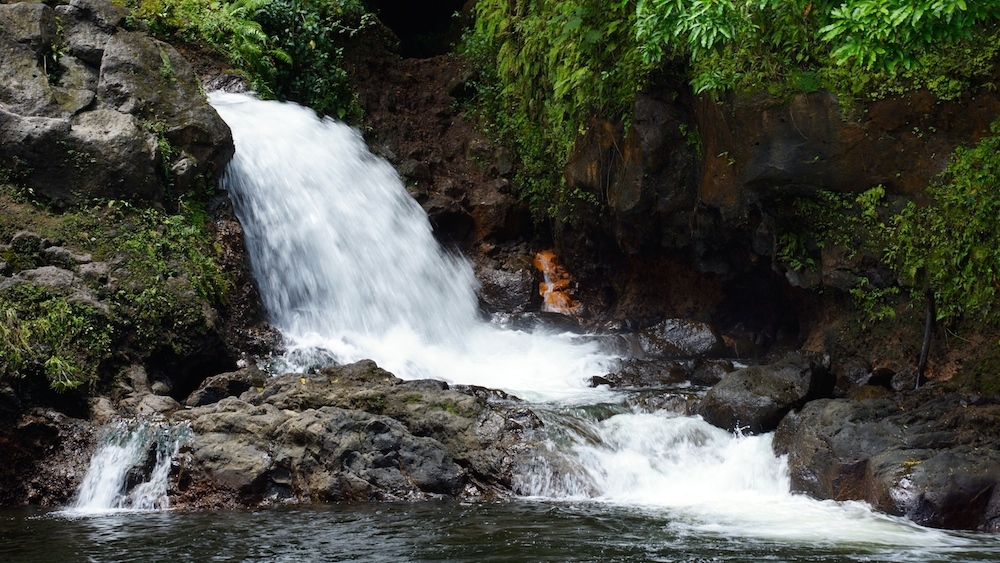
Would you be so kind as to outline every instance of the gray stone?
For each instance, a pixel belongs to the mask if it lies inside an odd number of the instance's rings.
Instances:
[[[30,2],[19,2],[10,4],[0,4],[0,35],[4,35],[16,42],[24,44],[34,51],[40,51],[51,48],[56,35],[55,13],[50,7],[42,3]]]
[[[993,404],[975,404],[968,398],[955,394],[935,396],[934,390],[894,398],[858,400],[841,399],[812,401],[799,412],[791,412],[779,425],[773,442],[776,453],[787,454],[793,489],[821,499],[864,500],[882,512],[907,517],[925,526],[997,531],[1000,527],[994,490],[1000,482],[1000,455],[995,436],[988,430],[1000,424],[1000,406]]]
[[[722,341],[712,326],[704,322],[681,319],[668,319],[660,323],[637,333],[638,342],[643,352],[651,356],[662,357],[695,357],[716,354],[720,353],[723,349]]]
[[[196,436],[188,449],[187,462],[182,471],[193,492],[187,498],[183,491],[176,505],[197,506],[203,491],[218,493],[241,505],[254,505],[272,500],[356,501],[510,494],[513,470],[527,453],[532,433],[541,423],[511,397],[479,388],[450,389],[446,383],[431,380],[404,382],[367,361],[341,367],[328,368],[314,375],[289,374],[270,379],[243,392],[240,398],[229,396],[211,404],[175,413],[173,418],[190,422]],[[254,377],[248,370],[219,376],[204,388],[218,387],[220,392],[232,393],[228,383]]]
[[[802,352],[792,352],[776,363],[749,367],[728,374],[706,394],[698,408],[698,413],[709,423],[724,429],[754,434],[774,430],[785,415],[794,408],[800,407],[810,400],[830,396],[834,388],[835,378],[829,371],[829,360]]]

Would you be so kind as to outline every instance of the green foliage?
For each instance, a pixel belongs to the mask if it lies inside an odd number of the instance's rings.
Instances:
[[[360,109],[355,102],[349,86],[347,72],[342,68],[343,50],[347,42],[374,21],[357,0],[270,0],[255,17],[277,48],[289,55],[288,62],[275,66],[271,89],[276,96],[304,104],[321,113],[342,118],[360,115]]]
[[[37,375],[46,377],[51,387],[59,392],[97,382],[99,365],[111,355],[112,326],[107,316],[92,305],[72,298],[66,290],[55,290],[29,284],[20,284],[9,288],[0,294],[0,345],[0,373],[18,377]]]
[[[879,68],[892,72],[899,66],[909,69],[920,64],[920,58],[928,49],[971,38],[974,30],[982,23],[1000,18],[1000,0],[971,1],[959,0],[850,0],[838,5],[831,3],[825,25],[819,30],[822,40],[832,43],[831,59],[838,65],[850,65],[868,70]]]
[[[117,259],[123,262],[122,276],[112,302],[112,311],[122,331],[131,335],[138,350],[147,352],[164,343],[164,334],[181,337],[171,343],[182,343],[188,339],[181,331],[204,332],[202,303],[222,304],[233,283],[219,267],[215,259],[217,251],[210,243],[205,228],[208,216],[199,204],[181,201],[179,213],[171,215],[152,209],[136,209],[123,202],[112,201],[107,203],[107,210],[124,228],[111,240],[105,241],[117,247]]]
[[[942,178],[927,189],[934,200],[934,205],[922,206],[911,203],[887,225],[887,258],[896,267],[902,281],[919,293],[926,282],[934,293],[939,319],[963,317],[989,321],[996,312],[996,297],[1000,287],[1000,209],[1000,119],[992,125],[993,135],[983,139],[974,147],[956,149]]]
[[[347,74],[342,68],[343,48],[347,41],[371,22],[358,0],[125,0],[134,18],[145,22],[153,33],[163,38],[206,44],[227,55],[232,66],[245,75],[253,89],[262,96],[292,100],[309,106],[322,113],[343,117],[360,112],[347,85]],[[161,72],[168,78],[173,71],[166,60]]]
[[[209,218],[202,205],[181,199],[174,214],[155,209],[140,209],[119,201],[96,202],[89,206],[56,214],[15,197],[16,188],[0,185],[0,204],[6,211],[0,215],[0,239],[8,240],[14,232],[27,229],[111,265],[108,279],[89,279],[89,292],[102,303],[96,303],[78,290],[45,288],[27,284],[14,285],[0,292],[0,377],[45,377],[57,391],[100,383],[103,377],[115,373],[115,364],[141,362],[155,352],[166,349],[179,354],[191,353],[212,325],[206,308],[223,306],[234,285],[231,275],[223,271],[216,259],[220,252],[207,231]],[[45,265],[43,256],[14,254],[9,250],[2,258],[13,272]]]
[[[628,115],[643,73],[634,37],[635,11],[633,1],[600,2],[596,0],[482,0],[476,3],[476,27],[465,36],[464,47],[481,72],[480,91],[487,119],[495,125],[495,134],[516,153],[522,165],[518,177],[525,197],[538,217],[555,214],[558,207],[584,196],[564,189],[558,163],[565,162],[575,140],[585,129],[585,120],[594,115],[620,121]]]
[[[965,50],[988,36],[1000,17],[1000,1],[970,2],[963,0],[851,0],[843,1],[769,0],[639,0],[636,33],[644,62],[655,66],[665,58],[680,57],[690,60],[694,91],[716,91],[728,88],[809,91],[818,88],[821,82],[842,94],[859,95],[926,86],[949,95],[957,85],[992,66],[977,57],[958,57],[955,50]],[[944,84],[938,80],[947,69],[951,75]],[[982,45],[995,54],[995,42]],[[802,72],[811,77],[804,84]]]

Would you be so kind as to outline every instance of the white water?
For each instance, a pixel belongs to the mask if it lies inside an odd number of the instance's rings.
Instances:
[[[167,489],[169,473],[172,459],[177,453],[180,446],[190,435],[187,427],[157,423],[141,422],[133,425],[118,423],[109,427],[91,461],[74,503],[66,512],[71,515],[98,514],[122,510],[159,510],[169,508]],[[144,467],[153,455],[153,467],[146,472]],[[139,480],[130,487],[130,473],[133,481]]]
[[[668,513],[672,526],[696,533],[717,533],[824,543],[856,543],[908,547],[943,547],[967,540],[873,513],[862,504],[818,502],[790,493],[786,463],[772,454],[769,436],[738,438],[694,418],[626,411],[601,421],[566,413],[570,406],[618,400],[608,391],[587,388],[587,377],[605,373],[615,360],[571,335],[537,334],[500,330],[477,318],[474,277],[467,262],[444,252],[435,241],[424,213],[407,194],[392,166],[368,153],[359,134],[343,124],[319,119],[307,108],[216,92],[210,100],[233,131],[237,153],[223,178],[245,230],[254,272],[270,314],[289,342],[288,364],[303,369],[321,357],[345,363],[368,357],[402,378],[432,378],[504,389],[541,404],[539,409],[561,414],[548,417],[549,427],[559,427],[560,419],[573,418],[537,464],[525,470],[521,486],[524,493],[549,498],[590,499]]]

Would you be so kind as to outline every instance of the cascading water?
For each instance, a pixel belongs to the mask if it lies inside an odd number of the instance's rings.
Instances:
[[[169,508],[167,486],[171,463],[180,446],[190,435],[190,430],[185,426],[144,422],[131,425],[121,422],[108,428],[106,433],[93,457],[79,490],[75,501],[68,511],[72,514],[84,514],[101,513],[118,510],[157,510]]]
[[[359,134],[342,123],[318,119],[312,111],[292,104],[261,101],[245,95],[214,93],[210,100],[233,131],[237,151],[223,178],[244,227],[253,270],[274,323],[284,332],[290,351],[285,358],[291,367],[306,369],[319,358],[341,362],[370,358],[402,378],[432,378],[504,389],[532,401],[553,433],[549,450],[521,475],[521,493],[549,498],[590,499],[665,513],[673,526],[697,531],[824,542],[859,542],[877,545],[943,545],[954,539],[897,519],[876,515],[861,504],[818,502],[790,493],[786,464],[771,453],[770,436],[736,437],[696,419],[663,412],[647,413],[614,406],[621,398],[607,390],[588,388],[587,377],[607,373],[616,360],[574,335],[501,330],[482,321],[477,315],[474,277],[467,262],[444,252],[434,240],[426,216],[408,195],[391,165],[369,154]]]

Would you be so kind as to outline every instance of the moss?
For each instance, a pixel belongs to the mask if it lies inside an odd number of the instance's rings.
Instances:
[[[69,292],[28,284],[21,284],[9,288],[0,295],[0,369],[0,377],[5,375],[9,377],[45,376],[54,390],[63,391],[86,384],[93,385],[98,381],[100,365],[110,357],[113,328],[108,316],[91,304],[70,299]]]
[[[0,185],[0,240],[8,240],[17,231],[30,230],[49,240],[110,265],[109,279],[88,280],[89,291],[109,308],[106,314],[85,303],[73,301],[68,289],[62,293],[22,284],[0,296],[0,311],[7,311],[2,337],[7,340],[0,363],[0,377],[46,376],[57,390],[110,381],[119,364],[142,362],[163,352],[182,358],[201,351],[206,337],[214,328],[212,310],[224,306],[228,295],[235,285],[234,275],[223,271],[216,260],[219,250],[205,227],[210,219],[201,204],[181,200],[177,213],[138,208],[120,201],[96,201],[87,206],[56,213],[17,197],[17,189],[9,185]],[[6,251],[4,259],[13,258],[14,271],[39,266],[41,262]]]
[[[967,362],[959,376],[959,384],[968,390],[986,396],[995,396],[1000,395],[1000,342],[997,342],[986,350],[983,354]]]

